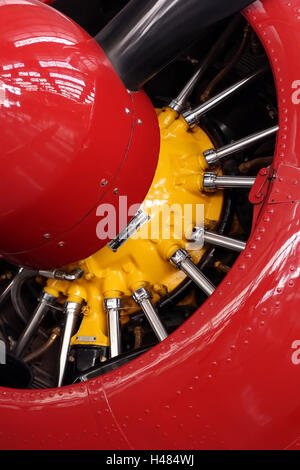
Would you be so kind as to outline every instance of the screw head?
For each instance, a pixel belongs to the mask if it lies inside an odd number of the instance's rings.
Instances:
[[[47,239],[51,238],[51,234],[49,233],[45,233],[43,236],[43,238]]]
[[[125,110],[126,114],[129,115],[130,113],[130,109],[126,107]]]
[[[62,247],[66,244],[65,243],[64,241],[60,241],[59,243],[58,241],[58,247]]]

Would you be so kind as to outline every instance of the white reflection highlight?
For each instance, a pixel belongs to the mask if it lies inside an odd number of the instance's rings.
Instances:
[[[12,93],[17,95],[21,95],[21,90],[20,88],[5,84],[6,83],[0,83],[0,89],[7,90]]]
[[[83,91],[83,87],[63,80],[55,80],[55,82],[58,86],[59,85],[67,86],[75,90],[81,91],[81,92]]]
[[[13,68],[17,69],[15,68],[21,68],[25,66],[25,64],[23,63],[14,63],[16,64],[11,64],[3,65],[3,70],[12,70]]]
[[[65,75],[57,73],[52,72],[48,75],[50,75],[50,77],[56,78],[64,80],[68,80],[72,82],[76,83],[85,87],[85,85],[86,85],[84,81],[68,75]]]
[[[50,61],[39,61],[39,63],[42,68],[53,67],[63,68],[77,71],[79,69],[77,69],[72,66],[67,62],[57,61],[52,60]]]
[[[49,42],[62,44],[67,45],[75,45],[75,43],[66,39],[56,37],[46,36],[42,36],[40,37],[30,38],[23,40],[16,41],[14,44],[16,48],[37,43],[41,43],[44,42],[49,43]]]

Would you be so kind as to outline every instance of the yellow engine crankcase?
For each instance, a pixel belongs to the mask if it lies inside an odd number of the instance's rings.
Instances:
[[[153,294],[153,302],[174,289],[184,280],[185,275],[174,267],[167,259],[179,248],[189,249],[187,237],[195,225],[204,222],[207,227],[213,229],[220,218],[223,204],[223,192],[202,193],[202,178],[207,166],[203,156],[204,151],[214,146],[204,131],[197,126],[190,130],[183,118],[168,108],[157,111],[161,132],[161,146],[158,167],[151,187],[142,206],[143,211],[149,214],[149,221],[142,227],[115,252],[108,245],[90,257],[71,266],[67,270],[80,267],[84,272],[83,277],[72,283],[53,280],[48,281],[46,290],[53,295],[65,297],[72,300],[84,300],[86,305],[83,310],[83,318],[79,329],[72,339],[72,345],[91,345],[108,346],[107,317],[104,307],[104,298],[122,297],[124,308],[121,313],[121,323],[127,323],[129,315],[138,309],[132,298],[132,294],[138,287],[146,287]],[[193,261],[198,263],[204,253],[205,249],[190,251]],[[195,209],[203,204],[204,212]]]

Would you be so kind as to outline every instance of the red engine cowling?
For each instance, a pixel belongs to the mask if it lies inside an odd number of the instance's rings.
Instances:
[[[101,240],[96,236],[97,208],[101,202],[115,206],[118,217],[117,195],[127,195],[128,206],[142,202],[152,181],[156,167],[159,148],[159,133],[155,111],[143,91],[134,94],[128,93],[103,52],[94,40],[78,26],[55,10],[35,0],[7,2],[3,0],[0,4],[0,38],[1,44],[0,101],[1,105],[0,126],[1,151],[0,170],[2,175],[0,193],[0,253],[16,264],[42,268],[59,267],[88,256],[103,246],[108,240]]]

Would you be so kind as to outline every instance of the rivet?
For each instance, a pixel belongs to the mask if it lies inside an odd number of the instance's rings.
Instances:
[[[130,109],[129,108],[125,108],[125,111],[128,116],[130,113]]]
[[[114,194],[118,194],[119,193],[119,189],[117,188],[116,187],[113,191]]]
[[[51,235],[50,233],[45,233],[43,236],[43,238],[48,239],[52,236]]]
[[[60,241],[57,245],[58,247],[62,247],[66,244],[65,243],[64,241]]]
[[[100,186],[103,187],[107,185],[108,183],[109,182],[105,179],[102,179],[100,183]]]
[[[142,120],[139,118],[137,121],[138,125],[142,125]]]

